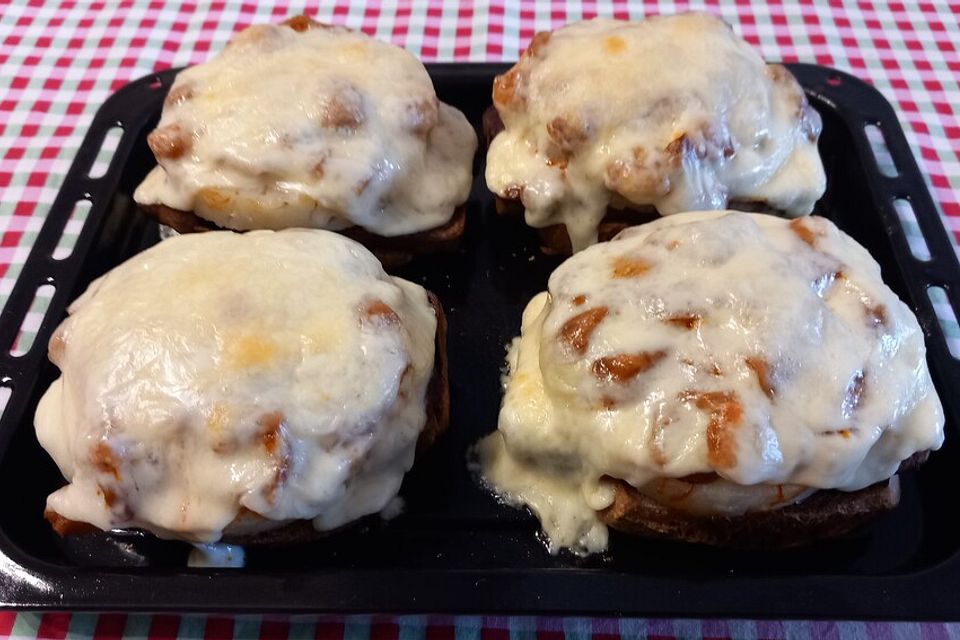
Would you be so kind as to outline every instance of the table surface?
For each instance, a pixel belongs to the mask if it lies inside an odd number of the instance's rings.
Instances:
[[[370,0],[366,2],[328,2],[309,12],[321,21],[344,24],[405,47],[425,61],[514,61],[535,32],[596,15],[624,18],[696,9],[718,13],[769,60],[813,62],[842,69],[873,83],[892,102],[953,239],[960,238],[960,2],[825,2],[814,6],[794,0],[718,2],[590,0],[579,2],[520,1],[420,3]],[[237,29],[255,22],[275,22],[304,11],[303,3],[253,2],[76,1],[0,0],[0,265],[0,305],[5,302],[96,109],[111,93],[132,80],[156,70],[201,62],[223,47]],[[808,622],[617,620],[571,618],[375,617],[305,619],[90,615],[0,613],[0,637],[256,638],[260,637],[413,638],[642,637],[713,638],[960,638],[960,625]],[[960,353],[960,332],[949,306],[941,298],[937,308],[956,353]],[[40,314],[30,314],[23,327],[25,337],[35,330]],[[923,243],[915,224],[904,221],[912,242]],[[66,232],[75,237],[83,222],[77,215]]]

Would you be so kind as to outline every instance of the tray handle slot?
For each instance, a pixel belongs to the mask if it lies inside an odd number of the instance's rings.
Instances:
[[[98,179],[107,174],[124,133],[122,126],[118,123],[106,130],[96,155],[87,174],[90,179]]]
[[[928,262],[933,258],[922,229],[918,221],[912,205],[908,198],[897,198],[893,201],[893,205],[907,238],[908,244],[913,257],[923,262]]]
[[[865,133],[878,170],[884,177],[896,177],[899,173],[896,163],[887,144],[885,135],[878,123],[867,123],[864,128]]]
[[[32,301],[21,319],[19,331],[9,350],[9,354],[16,358],[22,357],[30,352],[36,342],[36,338],[45,319],[51,302],[56,291],[55,285],[50,281],[37,287]]]
[[[956,300],[952,300],[943,286],[934,285],[927,288],[927,294],[940,322],[940,328],[950,355],[956,360],[960,360],[960,334],[957,330],[958,317]],[[949,324],[952,320],[953,325]]]
[[[55,260],[60,261],[69,258],[72,254],[77,241],[92,206],[92,202],[88,199],[84,198],[76,201],[72,210],[68,217],[64,226],[61,231],[60,237],[54,250],[50,256]]]
[[[12,379],[8,377],[0,378],[0,418],[2,418],[13,392],[13,388]]]

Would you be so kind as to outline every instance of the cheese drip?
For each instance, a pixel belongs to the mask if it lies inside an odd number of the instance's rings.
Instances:
[[[548,291],[535,296],[524,312],[520,339],[511,346],[498,430],[480,445],[484,480],[510,503],[528,505],[539,517],[555,551],[566,546],[587,553],[605,548],[606,531],[596,514],[614,498],[609,478],[620,479],[670,507],[701,515],[732,515],[787,506],[820,489],[858,490],[893,476],[902,461],[919,452],[941,447],[944,415],[926,365],[923,334],[913,314],[882,281],[879,266],[862,247],[824,218],[812,217],[789,221],[767,215],[730,212],[695,212],[675,215],[623,231],[614,241],[599,244],[570,258],[550,276]],[[679,491],[675,481],[692,479],[696,489]]]
[[[575,252],[597,241],[597,228],[609,208],[653,206],[662,215],[699,209],[725,209],[730,201],[762,203],[793,217],[808,214],[825,190],[825,175],[816,147],[822,123],[793,77],[782,65],[768,65],[721,20],[704,14],[690,13],[631,22],[597,19],[538,34],[516,65],[496,81],[492,99],[506,128],[494,138],[488,150],[486,176],[488,187],[501,197],[521,200],[531,227],[565,224]]]
[[[387,507],[396,496],[403,476],[413,463],[415,446],[426,419],[426,389],[433,372],[436,318],[423,287],[386,275],[375,257],[354,241],[320,230],[196,233],[172,238],[138,255],[96,280],[74,303],[50,342],[50,358],[63,372],[40,400],[35,420],[38,439],[58,465],[69,484],[49,495],[47,508],[58,516],[104,529],[142,527],[163,537],[214,543],[225,533],[250,534],[301,519],[311,520],[317,529],[328,530]]]
[[[472,161],[477,143],[473,129],[461,112],[441,102],[423,65],[409,52],[345,28],[316,25],[299,32],[286,25],[256,25],[239,32],[225,50],[207,62],[181,71],[171,88],[159,125],[148,139],[159,163],[135,192],[136,202],[190,211],[222,227],[238,230],[304,227],[337,230],[357,225],[380,236],[395,236],[437,228],[450,220],[456,206],[465,202],[472,183]]]

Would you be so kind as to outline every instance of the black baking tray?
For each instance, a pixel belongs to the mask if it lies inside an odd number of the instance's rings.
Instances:
[[[0,318],[0,385],[13,390],[0,421],[0,606],[27,609],[276,612],[483,612],[705,617],[776,617],[885,619],[960,619],[960,520],[955,517],[953,490],[959,482],[960,366],[950,353],[926,289],[942,286],[954,310],[959,308],[960,266],[892,109],[879,92],[852,76],[817,66],[795,64],[790,66],[825,121],[820,146],[828,177],[828,191],[816,208],[867,247],[882,266],[886,282],[916,311],[927,339],[929,363],[947,412],[947,443],[921,470],[904,479],[902,506],[864,531],[845,539],[785,552],[739,552],[612,535],[609,553],[588,558],[547,554],[530,514],[500,505],[477,484],[467,468],[468,447],[496,427],[505,344],[518,332],[522,308],[560,261],[539,254],[536,235],[517,220],[498,217],[483,182],[483,153],[478,154],[466,236],[459,253],[421,259],[397,273],[435,290],[448,313],[452,424],[447,436],[410,472],[402,489],[406,512],[388,523],[366,522],[310,543],[248,550],[248,565],[242,569],[185,569],[186,546],[135,533],[116,533],[60,540],[41,517],[46,495],[64,482],[35,439],[31,418],[40,395],[57,373],[46,359],[46,343],[69,303],[93,278],[157,241],[157,226],[135,208],[130,194],[154,163],[144,139],[155,124],[175,70],[149,76],[123,87],[100,108]],[[490,102],[491,80],[505,65],[428,65],[440,98],[463,110],[475,125]],[[37,288],[46,283],[57,287],[32,347],[18,358],[8,354]],[[70,257],[58,261],[52,256],[76,201],[86,199],[92,206]],[[893,202],[899,198],[910,202],[932,257],[925,261],[913,256]],[[117,126],[123,132],[105,174],[93,179],[89,174],[108,131]],[[895,167],[885,176],[864,131],[869,124],[880,128]],[[158,292],[175,304],[176,292]]]

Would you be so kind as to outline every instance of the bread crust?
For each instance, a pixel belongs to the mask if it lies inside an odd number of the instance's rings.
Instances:
[[[439,227],[415,233],[391,237],[377,235],[357,226],[350,227],[337,232],[361,243],[374,253],[385,267],[396,267],[408,263],[415,255],[454,251],[457,248],[465,230],[466,220],[466,205],[458,205],[447,223]],[[172,208],[165,205],[147,205],[139,204],[140,208],[159,222],[182,234],[219,230],[228,230],[191,212]]]
[[[426,391],[426,422],[418,438],[416,446],[416,458],[420,458],[449,427],[450,404],[447,355],[446,351],[447,323],[441,302],[433,292],[427,291],[428,300],[436,315],[435,350],[433,371]],[[290,544],[312,540],[330,533],[316,531],[309,520],[299,520],[282,523],[277,523],[246,509],[242,509],[232,522],[225,527],[222,542],[231,544],[254,545]],[[44,512],[44,517],[60,537],[96,533],[101,530],[86,522],[71,520],[62,516],[48,507]],[[353,526],[354,522],[345,524],[342,528]]]
[[[636,205],[631,204],[621,207],[612,205],[607,208],[605,215],[598,226],[598,241],[610,240],[625,228],[652,221],[660,217],[655,207],[648,205]],[[555,224],[538,229],[541,241],[541,250],[547,255],[572,255],[572,246],[565,224]],[[504,129],[504,125],[495,107],[491,105],[484,112],[482,117],[483,137],[488,148],[494,137]],[[499,215],[510,216],[521,216],[525,213],[519,190],[513,197],[504,197],[495,193],[495,210]],[[761,201],[730,200],[728,207],[732,209],[749,212],[783,215],[782,212]]]
[[[696,516],[664,505],[646,496],[627,483],[614,479],[615,495],[611,505],[599,513],[600,520],[612,528],[627,533],[680,540],[714,546],[748,549],[773,549],[795,547],[816,541],[845,535],[897,506],[900,497],[899,477],[895,475],[890,480],[850,493],[832,490],[820,490],[801,502],[773,510],[752,512],[738,516]]]

